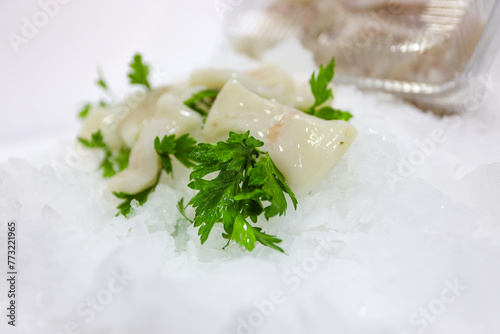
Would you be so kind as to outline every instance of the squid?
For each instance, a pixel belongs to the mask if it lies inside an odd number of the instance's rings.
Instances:
[[[224,69],[201,69],[193,72],[190,78],[190,86],[202,86],[207,88],[220,90],[229,80],[236,80],[242,85],[251,91],[265,98],[278,101],[284,104],[299,108],[302,108],[314,102],[314,98],[308,87],[301,85],[296,85],[294,79],[284,70],[273,64],[266,64],[260,68],[246,72],[242,72]]]
[[[179,98],[172,94],[166,93],[161,96],[157,102],[154,114],[144,126],[139,135],[137,140],[131,150],[128,167],[111,178],[108,186],[111,191],[116,192],[121,192],[129,194],[135,194],[155,184],[161,169],[161,164],[154,147],[154,140],[157,136],[161,138],[164,136],[173,134],[180,135],[187,133],[196,137],[202,126],[202,119],[200,115],[183,104]]]
[[[288,184],[299,199],[305,197],[335,165],[345,153],[357,136],[358,132],[354,126],[344,121],[327,121],[307,114],[301,111],[261,97],[249,90],[236,80],[230,80],[221,90],[207,118],[203,133],[205,139],[212,141],[225,140],[229,131],[241,133],[249,130],[251,135],[264,142],[264,147],[283,174]]]

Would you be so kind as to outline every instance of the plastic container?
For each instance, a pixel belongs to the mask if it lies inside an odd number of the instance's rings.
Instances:
[[[460,113],[473,110],[478,106],[485,94],[495,88],[488,73],[499,47],[498,29],[495,24],[500,21],[500,6],[497,0],[407,0],[403,1],[375,0],[280,0],[268,1],[261,0],[243,2],[235,8],[226,21],[226,33],[235,48],[257,58],[263,51],[291,36],[297,36],[305,47],[313,52],[317,63],[325,64],[334,56],[336,61],[336,82],[354,84],[362,89],[394,94],[412,102],[425,110],[429,109],[441,113]]]

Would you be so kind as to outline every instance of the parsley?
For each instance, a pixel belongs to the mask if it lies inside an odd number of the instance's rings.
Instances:
[[[295,196],[291,190],[286,184],[284,178],[267,153],[258,149],[264,143],[251,136],[248,131],[244,134],[237,134],[231,131],[227,141],[215,144],[201,143],[194,148],[190,156],[194,160],[198,162],[190,176],[191,182],[187,185],[192,189],[200,191],[189,201],[186,207],[190,205],[195,208],[195,217],[191,221],[195,227],[200,227],[198,232],[202,244],[206,241],[215,223],[223,223],[225,232],[222,236],[229,241],[233,240],[248,250],[253,250],[257,241],[280,252],[284,251],[277,245],[281,240],[265,233],[260,228],[252,226],[248,221],[248,217],[255,224],[259,215],[263,213],[266,219],[279,215],[285,214],[287,204],[285,193],[290,197],[296,209],[297,203]],[[185,216],[185,208],[182,199],[178,204],[179,211]],[[217,176],[208,180],[202,178],[214,172],[218,172]],[[270,203],[266,207],[263,202]]]
[[[197,141],[187,134],[183,135],[176,139],[174,134],[165,137],[161,140],[157,136],[154,141],[154,147],[159,157],[166,172],[173,175],[171,159],[170,154],[174,155],[182,164],[189,168],[194,166],[189,157],[189,155],[193,149]],[[120,192],[112,192],[115,196],[121,199],[126,199],[117,208],[120,210],[117,216],[121,213],[122,215],[126,216],[130,214],[131,210],[131,201],[136,200],[140,207],[147,201],[149,194],[153,192],[158,184],[161,174],[161,170],[154,184],[140,192],[135,194],[131,194]],[[128,163],[128,156],[127,158],[127,165]]]
[[[154,147],[159,157],[166,172],[173,175],[170,154],[174,155],[178,160],[188,168],[194,166],[189,157],[189,155],[197,142],[187,134],[183,135],[176,139],[174,134],[169,136],[166,136],[160,141],[159,137],[156,137],[154,143]],[[117,216],[120,214],[126,216],[130,214],[133,200],[137,201],[139,206],[141,206],[147,201],[149,196],[155,189],[158,184],[161,174],[161,170],[154,184],[151,186],[135,194],[131,194],[120,192],[112,192],[118,198],[126,200],[117,207],[118,211]],[[118,164],[119,160],[120,154],[115,157],[115,160]],[[128,165],[128,155],[126,159]]]
[[[310,80],[311,90],[315,98],[315,103],[308,110],[314,110],[318,106],[322,104],[333,97],[332,90],[328,86],[333,79],[334,75],[334,67],[335,69],[334,59],[332,59],[328,65],[324,69],[322,64],[320,67],[317,77],[314,71]]]
[[[189,156],[197,141],[187,134],[181,136],[177,139],[173,133],[171,136],[165,136],[161,141],[159,137],[155,137],[154,147],[159,157],[166,172],[173,175],[170,155],[174,155],[182,164],[189,168],[194,166],[194,164]],[[161,173],[160,171],[154,184],[140,192],[135,194],[131,194],[120,192],[112,192],[118,198],[126,200],[118,206],[119,212],[117,215],[122,214],[126,216],[130,214],[132,208],[131,204],[133,200],[136,200],[140,207],[147,201],[149,194],[153,192],[158,184]],[[118,157],[121,155],[115,156],[115,161],[118,162]],[[128,165],[128,155],[126,160]]]
[[[113,97],[111,92],[108,86],[103,77],[102,72],[98,67],[97,73],[98,71],[98,78],[95,83],[105,91],[112,100],[112,96]],[[79,119],[85,119],[87,116],[93,104],[91,103],[86,103],[82,108],[78,114]],[[103,107],[107,107],[108,103],[103,100],[101,100],[96,104],[99,106]]]
[[[92,104],[88,103],[83,106],[78,115],[79,118],[84,119],[85,119],[88,114],[89,110],[90,112],[91,105]]]
[[[108,86],[103,77],[102,72],[98,67],[97,73],[98,71],[98,79],[96,80],[96,84],[102,88],[103,88],[104,91],[109,91],[109,90]]]
[[[89,112],[92,107],[92,103],[88,103],[83,106],[78,114],[78,117],[83,120],[84,119],[86,118]],[[106,101],[102,100],[100,100],[97,105],[101,107],[107,107],[108,105],[108,103]]]
[[[148,65],[142,62],[142,57],[140,54],[136,54],[133,59],[133,61],[130,65],[131,70],[128,75],[131,84],[144,85],[148,90],[152,90],[148,80],[148,76],[150,72]]]
[[[130,149],[126,148],[122,148],[117,154],[112,157],[112,161],[113,163],[116,167],[118,172],[123,170],[127,168],[128,166],[129,159],[130,153]]]
[[[329,106],[325,106],[319,110],[315,111],[314,116],[315,116],[322,119],[329,120],[340,120],[349,121],[353,116],[351,113],[333,108]]]
[[[79,142],[82,143],[85,147],[90,148],[106,148],[106,144],[104,142],[102,134],[100,130],[99,130],[94,133],[92,133],[90,141],[86,139],[82,138],[78,138]]]
[[[335,65],[333,57],[329,64],[324,68],[321,64],[317,75],[313,73],[310,80],[311,91],[314,96],[315,100],[314,104],[310,108],[305,111],[305,113],[316,116],[316,117],[327,120],[342,120],[347,121],[354,116],[351,113],[335,109],[329,106],[322,107],[318,111],[316,108],[330,99],[333,99],[333,95],[332,90],[328,86],[333,79]]]
[[[110,151],[106,150],[105,153],[105,157],[101,163],[99,167],[99,168],[103,170],[103,176],[104,178],[108,178],[113,176],[117,173],[116,172],[114,168],[113,163],[111,159],[112,155]]]
[[[184,100],[184,104],[193,110],[199,113],[205,120],[219,92],[218,90],[211,89],[207,89],[196,93],[190,98],[185,101]]]
[[[157,186],[159,179],[159,175],[157,179],[153,186],[149,187],[138,193],[134,194],[129,194],[121,192],[113,192],[114,195],[119,198],[125,200],[116,208],[120,210],[116,215],[117,217],[120,213],[121,215],[126,216],[130,214],[132,207],[132,201],[134,200],[138,202],[139,206],[141,206],[147,201],[149,194],[153,192]]]
[[[195,165],[189,155],[193,150],[196,144],[196,140],[187,134],[185,134],[176,139],[174,134],[168,136],[164,136],[162,140],[158,137],[156,137],[154,143],[154,147],[162,163],[163,167],[167,173],[173,175],[172,164],[171,160],[170,155],[174,155],[182,164],[188,168],[195,166]]]
[[[113,154],[104,141],[100,129],[91,135],[91,141],[83,138],[78,138],[78,141],[83,145],[88,148],[97,149],[102,149],[106,155],[98,167],[103,170],[103,177],[105,178],[110,177],[114,175],[118,172],[127,168],[129,158],[130,150],[124,148],[119,151],[117,155],[113,155]]]

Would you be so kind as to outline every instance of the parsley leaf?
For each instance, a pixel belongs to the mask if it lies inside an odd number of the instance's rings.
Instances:
[[[99,168],[103,170],[103,176],[104,178],[108,178],[113,176],[117,173],[116,172],[113,165],[112,158],[112,154],[109,150],[105,150],[105,156],[100,165]]]
[[[100,130],[99,130],[94,133],[92,133],[90,141],[84,138],[78,138],[78,141],[88,148],[106,148],[106,144],[104,142],[102,134]]]
[[[154,147],[162,163],[163,167],[167,173],[173,175],[172,164],[171,160],[170,155],[174,155],[177,159],[181,163],[188,168],[195,166],[195,165],[190,157],[190,155],[194,148],[196,144],[196,140],[188,135],[190,134],[185,134],[175,139],[175,134],[173,134],[168,136],[164,136],[162,140],[158,137],[156,137],[154,143]]]
[[[322,104],[331,98],[333,98],[333,94],[331,89],[328,86],[333,79],[334,75],[334,68],[335,66],[333,57],[330,62],[325,68],[321,65],[317,76],[313,73],[310,80],[311,90],[313,94],[315,99],[315,103],[309,109],[308,113],[312,113],[316,107]]]
[[[316,111],[315,111],[314,115],[322,119],[329,120],[340,120],[349,121],[353,116],[351,113],[333,108],[329,106],[326,106]]]
[[[100,86],[105,90],[109,90],[108,89],[106,82],[103,79],[99,77],[97,81],[95,82]]]
[[[99,166],[99,168],[103,170],[103,177],[106,178],[110,177],[114,175],[118,172],[127,168],[129,158],[130,150],[126,148],[121,149],[116,155],[113,155],[112,151],[109,149],[104,141],[102,134],[100,130],[99,130],[92,134],[90,140],[83,138],[78,138],[78,141],[83,145],[88,148],[95,149],[101,149],[104,151],[105,155]]]
[[[128,166],[130,153],[130,149],[126,148],[122,148],[117,154],[112,157],[112,162],[116,168],[118,172],[123,170],[127,168]]]
[[[281,242],[282,241],[274,236],[263,233],[261,228],[257,227],[254,228],[254,233],[257,241],[265,246],[266,246],[281,252],[284,252],[280,247],[276,245],[276,244]]]
[[[185,101],[184,100],[184,104],[193,110],[199,113],[205,120],[219,92],[218,90],[211,89],[207,89],[196,93],[190,98]]]
[[[139,206],[141,206],[147,201],[149,194],[153,192],[158,183],[159,177],[158,178],[154,185],[145,189],[139,193],[133,194],[129,194],[121,192],[112,192],[118,198],[126,200],[120,204],[117,208],[120,211],[115,215],[117,216],[120,214],[126,216],[130,214],[132,207],[132,201],[134,200],[138,202]]]
[[[313,72],[310,81],[311,90],[315,100],[314,104],[308,109],[304,111],[305,113],[316,116],[316,117],[327,120],[342,120],[347,121],[354,116],[350,113],[334,109],[328,106],[323,107],[318,110],[316,108],[331,99],[333,99],[333,94],[331,88],[328,87],[334,76],[335,63],[333,58],[326,67],[320,66],[317,77]]]
[[[159,137],[155,137],[154,146],[155,150],[159,156],[162,163],[163,167],[168,174],[173,174],[170,155],[174,155],[182,164],[189,168],[194,166],[194,164],[189,156],[196,144],[196,140],[187,134],[185,134],[177,138],[176,139],[174,134],[169,136],[165,136],[161,141]],[[161,173],[160,171],[154,185],[145,189],[138,193],[134,194],[120,193],[114,192],[114,195],[122,199],[126,199],[118,207],[120,213],[126,216],[130,214],[132,201],[136,200],[141,207],[147,201],[149,194],[154,191],[159,181]]]
[[[231,235],[231,239],[243,246],[250,251],[254,249],[255,245],[256,237],[254,232],[254,228],[246,222],[242,215],[237,215],[234,221],[233,229]]]
[[[101,70],[98,67],[97,73],[98,71],[98,79],[96,80],[96,84],[104,90],[112,100],[112,96],[113,98],[111,91],[110,91],[108,86],[103,77]],[[78,114],[79,119],[85,119],[87,116],[93,104],[91,103],[86,103],[82,108]],[[107,107],[108,103],[103,100],[100,100],[96,105],[100,106],[101,107]]]
[[[89,110],[90,112],[91,105],[92,104],[88,103],[84,105],[78,114],[78,117],[81,119],[85,119],[88,114]]]
[[[278,215],[282,215],[286,212],[287,204],[285,196],[285,193],[291,194],[292,192],[286,183],[282,174],[273,162],[268,153],[255,164],[255,168],[250,171],[249,176],[249,186],[255,185],[260,187],[264,193],[260,197],[271,202],[269,206],[264,209],[265,218],[268,219],[271,217]],[[297,206],[297,201],[294,196],[290,196],[292,200],[295,210]]]
[[[259,215],[263,213],[266,219],[285,213],[287,206],[285,192],[289,196],[296,208],[297,201],[293,193],[286,184],[281,173],[272,161],[269,155],[258,148],[263,146],[263,142],[255,139],[248,131],[244,134],[237,134],[231,131],[226,142],[220,142],[216,144],[200,143],[192,150],[191,158],[198,162],[190,176],[191,181],[188,186],[199,192],[186,204],[195,207],[195,216],[192,222],[195,227],[199,227],[199,233],[202,244],[206,241],[215,223],[223,223],[225,232],[222,237],[228,239],[228,243],[232,240],[249,250],[254,249],[256,242],[283,252],[277,245],[281,240],[271,235],[265,234],[261,229],[250,224],[248,218],[255,223]],[[178,204],[179,209],[185,217],[185,208],[182,199]],[[203,178],[214,172],[219,172],[215,177],[208,179]],[[266,207],[264,203],[269,203]]]
[[[86,118],[88,114],[92,107],[92,103],[88,103],[83,106],[78,114],[78,117],[83,120],[84,119]],[[107,107],[108,105],[108,103],[106,101],[102,100],[100,100],[97,105],[101,107]]]
[[[99,168],[103,170],[103,177],[106,178],[114,176],[117,173],[123,170],[128,167],[128,162],[129,158],[130,150],[125,148],[121,149],[116,155],[113,155],[111,151],[105,147],[105,156],[99,167]]]
[[[109,90],[108,86],[103,77],[102,72],[99,67],[97,71],[98,73],[98,79],[96,80],[96,84],[102,88],[103,88],[103,90],[107,91]]]
[[[178,202],[176,208],[177,206],[177,208],[183,217],[191,223],[193,223],[193,222],[187,215],[185,211],[186,206],[184,204],[184,198],[181,198]]]
[[[143,85],[149,90],[151,90],[151,87],[149,83],[148,76],[150,72],[148,65],[142,62],[142,57],[140,54],[136,54],[133,59],[132,63],[130,65],[130,71],[128,75],[131,84]]]

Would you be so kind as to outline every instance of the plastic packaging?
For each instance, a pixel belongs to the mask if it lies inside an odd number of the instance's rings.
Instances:
[[[268,1],[261,0],[243,2],[237,7],[227,21],[226,32],[235,48],[257,58],[263,51],[291,36],[297,36],[303,45],[314,53],[315,61],[319,64],[325,64],[334,56],[336,61],[336,82],[354,84],[362,89],[394,94],[412,102],[422,108],[442,113],[460,113],[475,109],[492,86],[488,71],[497,52],[499,44],[496,22],[500,22],[500,6],[497,0],[402,0],[398,1],[380,0],[280,0]]]

